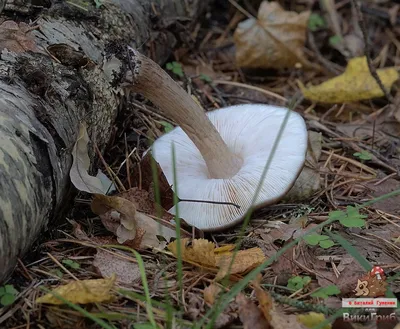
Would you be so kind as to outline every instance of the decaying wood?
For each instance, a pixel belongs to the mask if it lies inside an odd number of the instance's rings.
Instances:
[[[131,45],[160,63],[165,61],[171,53],[172,48],[182,42],[190,42],[190,32],[197,19],[204,11],[208,1],[202,0],[191,1],[179,0],[150,0],[102,1],[99,9],[94,4],[85,9],[71,3],[55,1],[51,2],[38,0],[33,8],[30,1],[8,1],[0,14],[0,25],[11,17],[31,15],[35,28],[26,31],[27,39],[15,46],[4,46],[5,31],[0,29],[0,183],[0,283],[10,274],[18,258],[23,256],[44,228],[57,218],[64,216],[69,206],[73,190],[69,181],[69,171],[72,161],[71,151],[78,133],[79,122],[86,121],[91,139],[101,149],[105,148],[123,93],[116,76],[127,68],[114,55],[115,45]]]

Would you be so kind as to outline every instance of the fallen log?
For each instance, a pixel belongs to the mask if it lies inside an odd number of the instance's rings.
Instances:
[[[64,216],[71,205],[74,189],[70,184],[69,173],[72,162],[71,152],[77,136],[80,122],[86,121],[90,138],[103,151],[106,145],[124,93],[114,78],[123,67],[113,53],[115,45],[125,44],[137,48],[160,64],[166,61],[174,47],[190,39],[190,31],[209,3],[204,0],[147,0],[105,1],[97,0],[92,3],[38,0],[33,6],[31,1],[0,1],[0,213],[0,284],[11,273],[18,259],[27,252],[42,230]],[[28,18],[35,24],[25,25]]]

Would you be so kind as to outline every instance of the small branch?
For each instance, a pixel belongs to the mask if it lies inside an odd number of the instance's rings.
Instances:
[[[357,16],[357,20],[360,26],[360,28],[362,32],[365,45],[365,55],[367,59],[367,62],[370,73],[375,80],[387,99],[390,103],[394,104],[394,100],[383,84],[377,73],[375,68],[372,63],[370,56],[370,51],[368,39],[367,31],[365,23],[364,18],[357,0],[351,0],[352,3],[355,9]]]

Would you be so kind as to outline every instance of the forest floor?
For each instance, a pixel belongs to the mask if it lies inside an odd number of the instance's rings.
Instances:
[[[2,303],[11,305],[0,308],[1,328],[248,328],[399,328],[400,314],[396,308],[379,308],[377,313],[382,321],[369,321],[372,313],[366,309],[342,309],[342,298],[355,298],[360,281],[367,281],[366,285],[381,284],[385,297],[400,299],[400,155],[400,90],[398,80],[392,85],[388,76],[400,67],[400,30],[398,1],[365,1],[357,11],[353,1],[280,1],[284,11],[274,12],[280,24],[268,22],[268,11],[258,16],[259,24],[240,37],[238,23],[257,16],[260,1],[243,1],[243,6],[232,0],[212,8],[192,35],[192,43],[177,50],[164,68],[208,110],[238,104],[263,103],[282,106],[292,104],[306,121],[312,146],[301,177],[302,182],[280,203],[254,211],[248,224],[214,234],[192,231],[182,223],[182,257],[177,259],[177,250],[161,238],[149,240],[145,248],[139,240],[125,245],[125,251],[111,246],[118,243],[99,217],[90,210],[91,196],[81,192],[66,222],[44,237],[27,259],[21,260],[12,278],[0,291]],[[120,114],[108,150],[95,165],[110,178],[115,173],[116,193],[125,191],[138,204],[150,204],[149,216],[155,216],[150,184],[145,180],[152,176],[138,164],[151,141],[172,129],[174,124],[143,98],[127,99],[126,107],[133,109]],[[37,298],[57,287],[68,285],[57,293],[73,302],[60,305],[36,302]],[[222,281],[220,257],[231,260],[233,247],[239,243],[240,250],[234,263],[234,272]],[[353,71],[345,69],[351,58],[365,58],[364,66],[354,66]],[[252,60],[262,69],[241,69],[238,63]],[[377,265],[385,272],[379,280],[368,272]],[[258,52],[257,45],[269,44],[271,51],[268,56]],[[382,88],[370,73],[379,72]],[[89,288],[85,289],[78,282],[95,279],[99,281],[86,282]],[[301,236],[310,230],[315,230],[306,239]],[[266,35],[255,29],[262,25]],[[345,322],[346,312],[354,317]],[[330,80],[342,73],[342,80]]]

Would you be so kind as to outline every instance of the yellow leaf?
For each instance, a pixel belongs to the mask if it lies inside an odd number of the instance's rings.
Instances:
[[[257,19],[253,18],[248,19],[240,23],[234,33],[234,38],[236,49],[236,61],[239,66],[249,68],[273,68],[277,69],[282,68],[292,67],[299,63],[308,66],[310,65],[303,55],[303,50],[306,38],[306,33],[310,12],[308,11],[299,14],[295,12],[286,11],[276,2],[263,1],[259,8]]]
[[[297,315],[297,317],[298,321],[308,328],[313,328],[318,325],[322,322],[326,320],[324,314],[320,313],[312,312],[310,312],[306,314],[301,314]],[[325,326],[321,329],[330,329],[333,327],[329,324]]]
[[[229,267],[234,253],[231,250],[235,249],[233,245],[229,245],[217,248],[214,243],[204,239],[195,239],[193,240],[185,238],[181,240],[181,254],[183,260],[201,267],[206,267],[215,269],[220,268],[216,279],[220,279],[228,274]],[[251,249],[238,251],[235,257],[231,268],[229,274],[239,274],[246,273],[260,264],[265,261],[265,256],[260,248],[253,248]],[[177,239],[166,247],[177,257]]]
[[[74,281],[62,286],[56,288],[52,291],[70,302],[77,304],[84,304],[100,302],[108,302],[113,299],[113,295],[111,294],[111,290],[114,285],[116,278],[114,274],[111,278],[90,280]],[[42,303],[58,305],[65,303],[49,292],[45,295],[36,299],[36,303]]]
[[[215,244],[211,242],[204,239],[195,239],[193,240],[186,238],[181,239],[181,251],[182,259],[186,261],[200,265],[215,267],[215,253],[214,255]],[[168,249],[177,257],[177,245],[178,239],[168,245]]]
[[[231,251],[235,249],[235,245],[231,244],[223,246],[222,246],[215,249],[214,252],[216,254],[223,254]]]
[[[228,274],[237,274],[246,273],[259,265],[265,261],[265,256],[261,249],[256,247],[246,250],[239,250],[234,258],[234,261],[231,267],[230,266],[234,253],[232,253],[219,255],[215,256],[216,264],[219,268],[219,271],[217,275],[217,280],[222,278]]]
[[[369,72],[366,56],[353,58],[349,61],[344,73],[319,85],[306,88],[299,80],[299,86],[302,91],[305,98],[314,101],[328,103],[339,103],[356,101],[370,99],[384,96],[383,92],[375,80]],[[386,68],[384,69],[378,69],[377,73],[385,88],[389,90],[394,82],[399,78],[398,71],[394,68]]]

